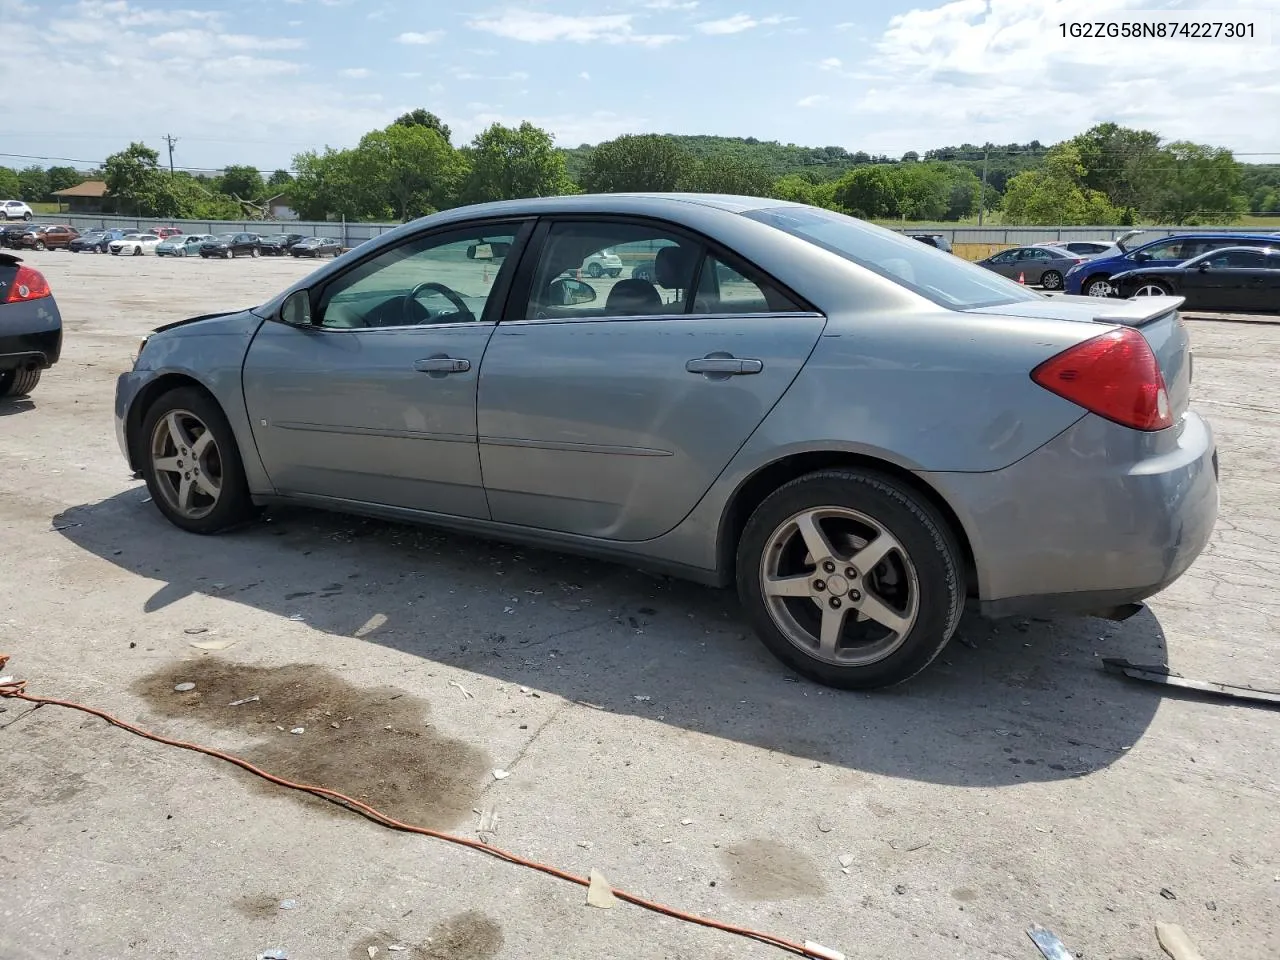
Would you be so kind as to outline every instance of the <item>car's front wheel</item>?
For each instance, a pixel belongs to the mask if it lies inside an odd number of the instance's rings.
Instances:
[[[251,249],[251,257],[256,258],[261,254],[256,246]]]
[[[1063,284],[1063,275],[1057,271],[1051,270],[1043,272],[1041,279],[1041,285],[1044,290],[1058,290],[1062,288]]]
[[[133,256],[143,256],[143,251],[141,245],[135,245],[133,252]]]
[[[192,387],[181,387],[163,395],[148,411],[142,424],[143,474],[152,498],[166,518],[182,529],[201,534],[216,533],[249,519],[254,511],[235,437],[222,410],[209,396]]]
[[[29,212],[22,214],[22,219],[25,221],[30,221],[32,218],[32,214]]]
[[[917,493],[887,476],[854,470],[823,470],[791,481],[766,498],[749,519],[737,549],[737,587],[749,620],[764,644],[783,662],[819,683],[849,689],[876,688],[903,682],[925,668],[949,641],[959,622],[965,592],[959,549],[943,518]]]
[[[32,392],[41,379],[42,369],[35,368],[23,370],[11,370],[0,372],[0,396],[5,398],[25,396]]]
[[[1168,296],[1172,293],[1171,289],[1162,282],[1149,280],[1141,283],[1135,291],[1134,296]]]
[[[1096,297],[1110,297],[1113,291],[1108,277],[1104,276],[1090,277],[1083,285],[1083,291],[1086,295]]]

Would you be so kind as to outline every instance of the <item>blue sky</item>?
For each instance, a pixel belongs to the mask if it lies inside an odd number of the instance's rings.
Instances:
[[[283,167],[301,149],[346,145],[419,105],[442,115],[461,143],[492,122],[531,121],[552,130],[561,145],[595,142],[628,132],[713,133],[894,154],[950,143],[1060,140],[1105,119],[1155,129],[1167,136],[1230,146],[1255,160],[1280,162],[1280,58],[1271,37],[1271,0],[970,0],[840,0],[470,0],[466,4],[405,0],[0,0],[8,55],[0,59],[0,89],[7,91],[2,151],[96,161],[136,138],[160,149],[165,132],[179,138],[174,159],[179,166],[216,168],[231,162]],[[1213,11],[1230,5],[1233,19],[1258,23],[1255,41],[1100,41],[1062,39],[1057,24],[1065,20],[1130,17],[1140,13]],[[0,157],[0,164],[25,165],[22,158]]]

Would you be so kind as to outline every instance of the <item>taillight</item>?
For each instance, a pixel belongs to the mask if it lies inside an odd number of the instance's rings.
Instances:
[[[1166,385],[1153,352],[1142,334],[1132,328],[1119,328],[1085,341],[1043,362],[1032,371],[1031,377],[1037,384],[1093,413],[1130,428],[1145,431],[1161,430],[1173,424]]]
[[[50,297],[51,290],[45,278],[39,271],[24,265],[20,265],[9,287],[5,302],[9,303],[33,300]]]

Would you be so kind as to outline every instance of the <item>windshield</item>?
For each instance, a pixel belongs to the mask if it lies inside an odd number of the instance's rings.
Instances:
[[[838,255],[891,280],[945,307],[958,310],[1040,299],[1039,295],[1010,280],[911,238],[842,214],[805,206],[783,206],[746,211],[741,215],[776,228]]]
[[[235,235],[229,234],[222,234],[211,238],[215,241],[225,243],[231,243],[234,239]]]

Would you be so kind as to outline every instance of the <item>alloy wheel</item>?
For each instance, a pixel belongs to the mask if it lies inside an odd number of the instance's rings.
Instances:
[[[838,666],[867,666],[892,655],[904,642],[914,626],[919,612],[920,582],[914,565],[902,543],[874,518],[845,507],[828,506],[803,510],[780,524],[767,541],[761,557],[760,583],[767,612],[788,641],[810,656]]]
[[[1086,294],[1093,297],[1110,297],[1112,293],[1112,289],[1108,280],[1104,279],[1099,279],[1090,282],[1086,290]]]
[[[154,470],[157,487],[169,506],[186,519],[197,520],[207,516],[217,505],[222,492],[223,473],[220,452],[213,434],[201,419],[187,410],[175,409],[158,421],[153,430],[150,445],[151,464]]]
[[[1168,295],[1167,291],[1161,286],[1157,284],[1149,283],[1141,286],[1135,292],[1135,296],[1164,296]]]

